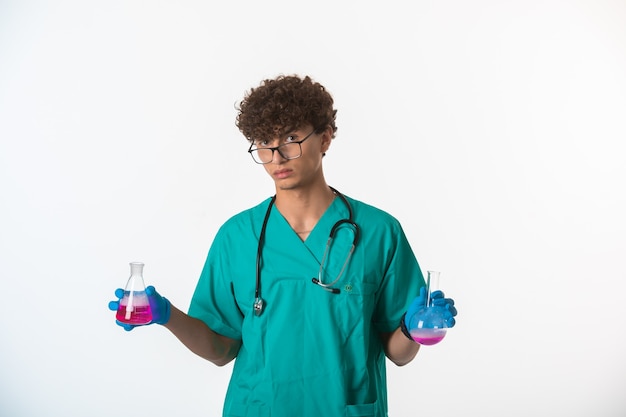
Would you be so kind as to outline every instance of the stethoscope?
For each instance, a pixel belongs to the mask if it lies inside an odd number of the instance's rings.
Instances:
[[[329,188],[339,197],[348,209],[349,215],[348,219],[342,219],[336,222],[331,229],[320,265],[317,277],[312,278],[313,283],[334,294],[339,294],[340,290],[331,286],[338,282],[344,271],[353,253],[360,236],[360,231],[359,226],[353,221],[353,212],[351,206],[345,196],[332,187]],[[350,225],[354,235],[351,247],[340,271],[336,278],[331,282],[327,283],[323,282],[323,275],[324,265],[328,255],[332,241],[338,228],[345,224]],[[258,316],[263,312],[265,304],[264,300],[260,297],[261,289],[261,260],[264,241],[268,220],[277,195],[274,195],[270,201],[269,205],[264,218],[259,238],[256,261],[256,276],[255,299],[253,306],[255,315]]]

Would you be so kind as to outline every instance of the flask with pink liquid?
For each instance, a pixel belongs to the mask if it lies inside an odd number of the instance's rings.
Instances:
[[[123,296],[119,303],[119,307],[116,314],[116,319],[121,322],[136,325],[149,324],[152,319],[152,314],[143,278],[143,270],[144,264],[140,262],[130,262],[131,274],[126,285]]]
[[[418,343],[425,345],[433,345],[442,341],[447,332],[448,326],[446,320],[444,307],[432,305],[430,296],[434,291],[439,289],[439,279],[440,273],[437,271],[428,271],[428,275],[426,285],[426,298],[424,306],[420,309],[410,318],[408,328],[411,337]]]

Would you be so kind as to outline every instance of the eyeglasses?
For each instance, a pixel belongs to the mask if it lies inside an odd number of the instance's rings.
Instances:
[[[315,133],[315,129],[302,139],[303,140],[297,141],[289,142],[276,147],[251,148],[255,144],[251,144],[248,151],[251,155],[254,161],[259,164],[267,164],[273,161],[274,151],[278,151],[281,157],[287,160],[298,159],[302,154],[302,149],[301,144],[304,142]]]

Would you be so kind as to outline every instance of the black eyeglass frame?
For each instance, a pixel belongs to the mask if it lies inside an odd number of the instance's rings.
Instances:
[[[313,129],[310,133],[305,136],[302,140],[285,143],[276,147],[258,148],[253,148],[254,143],[251,144],[248,150],[252,158],[255,163],[264,165],[272,162],[274,157],[274,152],[277,151],[281,157],[287,160],[291,160],[299,158],[302,156],[302,143],[304,142],[315,133],[317,129]],[[288,145],[292,145],[298,143],[300,151],[299,155],[294,157],[287,157],[281,152],[280,148]],[[271,150],[272,154],[270,160],[267,162],[260,162],[254,157],[253,152],[259,150]]]

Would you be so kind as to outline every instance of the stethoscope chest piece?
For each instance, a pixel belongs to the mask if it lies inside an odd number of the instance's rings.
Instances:
[[[264,307],[264,300],[259,297],[257,297],[253,305],[254,313],[256,316],[260,316],[263,311]]]

